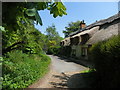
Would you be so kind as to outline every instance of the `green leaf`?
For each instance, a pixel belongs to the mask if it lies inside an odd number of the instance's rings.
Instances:
[[[48,3],[46,2],[41,2],[37,3],[37,10],[43,10],[47,8],[48,7]]]
[[[0,31],[1,31],[5,32],[5,28],[1,26],[0,27]]]
[[[34,8],[32,9],[28,9],[26,10],[26,14],[29,16],[35,16],[36,14],[36,9]]]
[[[50,4],[51,9],[50,7],[50,14],[53,14],[53,16],[55,19],[58,15],[59,16],[67,15],[65,6],[64,6],[62,2],[54,2],[51,6]]]
[[[43,24],[42,25],[42,20],[37,10],[36,11],[35,17],[38,23],[42,26]]]

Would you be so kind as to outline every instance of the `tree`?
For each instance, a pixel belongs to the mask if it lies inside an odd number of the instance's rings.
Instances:
[[[18,2],[20,3],[16,2],[5,2],[2,4],[3,18],[2,17],[3,22],[6,22],[7,19],[9,21],[14,20],[11,22],[15,23],[16,22],[16,18],[17,16],[21,16],[23,15],[27,18],[32,19],[30,20],[35,20],[41,25],[42,25],[42,21],[39,14],[38,15],[38,11],[47,9],[48,10],[51,12],[49,13],[54,15],[53,16],[55,19],[58,15],[59,16],[67,15],[65,6],[64,6],[62,2],[58,2],[52,1],[54,2],[20,2],[22,3]],[[22,17],[20,19],[23,23],[24,21],[22,19]],[[10,17],[12,16],[14,15],[14,17]]]
[[[54,24],[52,26],[48,26],[46,29],[46,33],[48,40],[52,40],[50,41],[54,40],[58,43],[55,45],[59,45],[59,43],[62,39],[62,36],[61,38],[59,34],[56,30],[56,28]]]
[[[46,33],[49,40],[54,40],[58,35],[59,37],[58,31],[57,33],[56,28],[54,24],[52,26],[48,26],[46,29]]]
[[[48,9],[50,12],[50,14],[53,14],[53,17],[61,16],[65,14],[65,9],[64,5],[60,2],[13,2],[3,2],[2,5],[2,27],[0,27],[0,29],[2,32],[2,45],[3,53],[2,51],[3,56],[3,60],[0,60],[4,63],[2,63],[3,67],[3,71],[4,71],[2,76],[3,78],[0,77],[1,78],[3,83],[2,82],[3,89],[8,90],[14,88],[12,89],[21,88],[25,88],[27,87],[42,75],[44,75],[50,63],[50,59],[47,57],[43,51],[44,48],[45,50],[45,45],[47,41],[47,39],[45,35],[41,34],[34,26],[34,21],[35,21],[41,25],[42,25],[42,21],[38,13],[39,9],[40,10]],[[51,42],[51,44],[56,44],[53,42]]]
[[[3,43],[3,51],[5,51],[5,53],[9,51],[13,50],[13,47],[18,48],[20,47],[17,47],[22,45],[20,44],[30,43],[31,47],[35,47],[31,45],[34,44],[30,42],[30,38],[32,42],[32,34],[30,37],[30,33],[32,32],[36,32],[34,31],[35,29],[33,25],[33,22],[36,21],[41,25],[42,25],[42,21],[38,13],[39,10],[42,10],[47,9],[51,12],[49,13],[54,15],[52,16],[56,18],[58,16],[66,15],[66,9],[62,3],[63,2],[18,2],[20,3],[16,2],[5,2],[3,3],[2,4],[2,10],[3,8],[2,12],[3,16],[2,19],[3,23],[2,21],[2,25],[5,29],[5,32],[2,34],[3,38],[2,37]],[[34,40],[36,38],[33,38],[33,42]],[[23,42],[24,40],[24,43],[19,43],[22,42]]]
[[[67,27],[66,26],[64,31],[63,29],[63,32],[66,38],[70,33],[77,31],[80,27],[80,22],[82,21],[77,21],[75,22],[70,22]]]
[[[46,29],[46,34],[48,35],[46,35],[48,39],[47,46],[47,50],[49,54],[57,54],[58,52],[58,50],[60,46],[60,42],[63,38],[59,36],[58,31],[57,33],[56,28],[54,24],[52,26],[48,26]]]

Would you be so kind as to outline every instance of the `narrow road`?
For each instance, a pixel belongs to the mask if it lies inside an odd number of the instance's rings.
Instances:
[[[57,56],[48,55],[51,57],[52,63],[52,69],[55,71],[59,73],[66,72],[79,72],[86,69],[85,67],[75,63],[71,62],[70,62],[66,59],[61,58]]]
[[[70,80],[70,86],[71,84],[71,83],[75,83],[73,82],[71,82],[70,79],[70,77],[74,75],[79,73],[84,70],[88,70],[89,69],[81,65],[71,62],[69,62],[69,60],[61,58],[57,56],[49,55],[49,56],[51,59],[51,65],[49,73],[44,77],[34,84],[29,87],[30,88],[68,88],[68,85],[66,84],[69,84],[68,80],[69,82]]]

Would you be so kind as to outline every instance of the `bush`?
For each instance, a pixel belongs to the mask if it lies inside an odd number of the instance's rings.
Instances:
[[[97,71],[99,78],[98,77],[99,81],[99,82],[98,86],[101,87],[119,87],[120,83],[119,70],[120,72],[120,59],[119,61],[120,57],[120,36],[115,36],[111,38],[107,41],[100,42],[92,46],[91,51],[92,57],[94,58],[92,58],[95,65],[96,73]]]
[[[60,46],[52,46],[48,48],[47,54],[50,54],[59,55],[60,51]]]
[[[10,89],[21,88],[25,88],[31,84],[39,78],[40,78],[48,71],[48,67],[50,63],[50,58],[48,56],[44,55],[41,56],[43,57],[34,54],[32,55],[28,55],[24,53],[21,52],[23,51],[15,51],[8,53],[5,58],[4,56],[3,67],[3,89],[9,90]]]
[[[70,57],[71,55],[71,46],[64,46],[66,47],[61,47],[60,50],[60,55]]]

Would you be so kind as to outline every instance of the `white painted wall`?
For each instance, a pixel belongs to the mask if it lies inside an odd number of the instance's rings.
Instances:
[[[76,47],[76,57],[79,57],[77,58],[81,57],[81,47],[82,46],[78,45]]]

